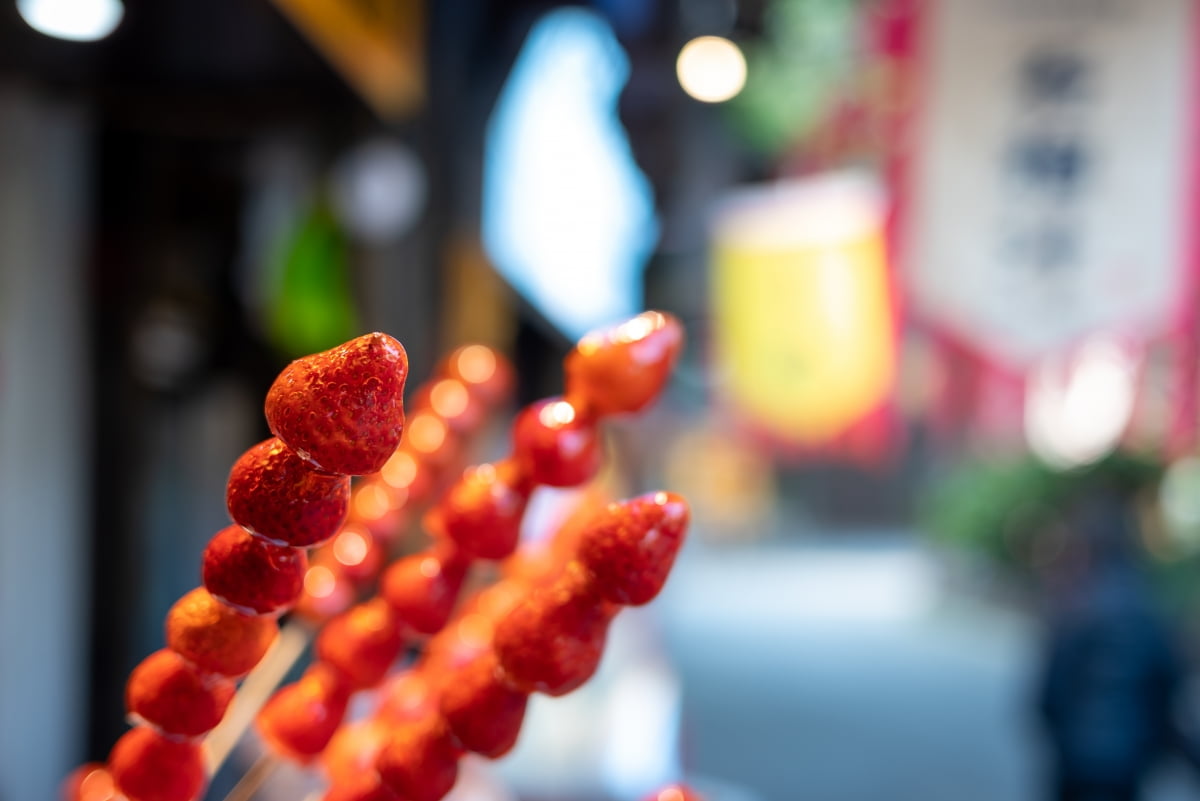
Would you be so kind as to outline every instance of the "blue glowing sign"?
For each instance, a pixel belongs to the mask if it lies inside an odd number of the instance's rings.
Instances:
[[[636,165],[617,115],[617,99],[629,73],[629,62],[604,19],[580,8],[564,8],[547,14],[534,25],[499,98],[487,130],[483,193],[483,240],[489,256],[506,279],[568,337],[577,338],[590,329],[636,313],[641,305],[640,274],[658,236],[650,184]]]

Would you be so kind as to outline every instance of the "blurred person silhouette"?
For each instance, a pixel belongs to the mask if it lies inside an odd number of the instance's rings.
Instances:
[[[1067,510],[1071,546],[1060,560],[1051,586],[1048,634],[1038,705],[1053,757],[1050,798],[1059,801],[1135,801],[1141,797],[1146,778],[1165,755],[1174,752],[1196,767],[1200,763],[1193,743],[1177,724],[1175,713],[1184,675],[1183,661],[1171,625],[1160,609],[1142,564],[1131,500],[1121,490],[1105,487],[1092,490]]]

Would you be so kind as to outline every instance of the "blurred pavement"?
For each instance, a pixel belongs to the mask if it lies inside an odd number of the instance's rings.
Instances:
[[[1040,753],[1029,705],[1036,646],[1036,623],[1011,610],[946,591],[938,564],[907,538],[761,547],[744,551],[690,547],[659,606],[671,655],[683,673],[683,760],[691,771],[737,785],[766,801],[877,801],[881,799],[924,801],[1020,801],[1039,798]],[[1147,801],[1177,801],[1198,797],[1195,789],[1168,770]]]

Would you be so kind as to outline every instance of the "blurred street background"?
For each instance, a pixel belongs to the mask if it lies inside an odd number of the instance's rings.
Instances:
[[[688,340],[665,394],[647,413],[605,425],[606,471],[581,493],[538,492],[523,536],[544,540],[564,518],[609,499],[665,488],[688,497],[694,517],[688,544],[662,597],[618,624],[599,677],[576,697],[536,700],[516,751],[496,764],[471,766],[454,801],[640,801],[670,781],[688,780],[714,801],[1000,801],[1200,798],[1200,154],[1200,4],[1185,0],[0,0],[0,801],[51,799],[73,766],[104,757],[126,727],[123,691],[130,670],[163,643],[162,617],[197,582],[204,543],[229,522],[223,497],[230,464],[268,433],[260,401],[288,361],[379,329],[406,345],[414,390],[463,345],[482,343],[515,369],[512,391],[469,442],[407,437],[441,471],[426,477],[429,501],[466,466],[505,454],[514,413],[562,390],[562,359],[584,333],[657,308],[681,320]],[[386,476],[355,495],[354,511],[397,557],[425,542],[420,520]],[[350,602],[368,547],[312,564],[309,621]],[[271,777],[257,799],[319,798],[321,771],[293,769]],[[250,734],[214,778],[207,798],[220,799],[263,751]]]

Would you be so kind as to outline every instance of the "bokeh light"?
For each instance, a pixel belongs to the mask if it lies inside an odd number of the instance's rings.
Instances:
[[[43,34],[65,40],[85,42],[103,39],[112,33],[120,23],[124,15],[124,7],[119,0],[18,0],[17,9],[21,16],[29,26]]]
[[[746,82],[747,72],[746,61],[739,47],[730,40],[715,36],[702,36],[689,41],[680,51],[676,64],[676,71],[681,87],[694,99],[709,103],[717,103],[729,100],[740,93]]]

